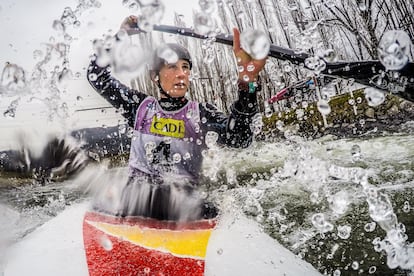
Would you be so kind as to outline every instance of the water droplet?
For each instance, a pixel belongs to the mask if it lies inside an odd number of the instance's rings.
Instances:
[[[217,253],[218,255],[222,255],[223,254],[223,250],[224,249],[221,248],[217,249]]]
[[[166,61],[167,63],[172,64],[176,63],[177,62],[179,58],[176,52],[167,45],[161,45],[161,46],[157,48],[157,53],[156,53],[158,57]]]
[[[321,72],[326,69],[326,64],[322,59],[317,56],[313,56],[305,59],[304,63],[307,68],[311,70],[316,71],[317,73]]]
[[[186,160],[190,159],[191,158],[191,154],[188,152],[187,152],[183,155],[183,159]]]
[[[359,267],[359,262],[355,261],[353,261],[352,266],[351,264],[352,269],[357,270]]]
[[[214,0],[199,0],[199,5],[201,10],[204,12],[209,14],[213,14],[216,10],[216,1]]]
[[[409,213],[411,209],[410,204],[408,201],[405,201],[403,207],[403,212],[408,213]]]
[[[113,245],[111,240],[105,235],[101,235],[103,236],[100,236],[99,240],[99,244],[107,251],[111,251],[113,249]]]
[[[265,107],[264,114],[265,112],[265,117],[269,118],[272,117],[273,113],[271,108],[269,104],[267,103],[265,103]]]
[[[241,46],[252,58],[257,60],[264,59],[268,55],[270,48],[270,42],[268,38],[264,32],[260,30],[248,29],[241,34],[240,39]]]
[[[207,146],[207,147],[211,148],[215,146],[218,140],[218,133],[213,131],[208,131],[205,136],[205,142]]]
[[[327,115],[331,113],[331,108],[328,102],[329,101],[323,100],[319,100],[317,103],[317,107],[319,111],[322,115]]]
[[[120,134],[125,134],[127,130],[127,126],[124,124],[122,124],[118,126],[118,130]]]
[[[216,28],[216,25],[214,20],[209,14],[203,13],[197,13],[194,17],[194,24],[196,33],[200,34],[201,35],[206,35],[206,36],[213,32]]]
[[[16,112],[20,99],[20,98],[17,99],[12,101],[3,114],[4,117],[9,118],[14,118],[16,114]]]
[[[367,87],[369,88],[365,88],[364,93],[365,91],[365,97],[368,103],[368,105],[373,107],[377,106],[381,104],[385,101],[385,95],[383,91],[376,89],[372,87]]]
[[[89,80],[92,81],[96,81],[98,77],[97,74],[93,73],[92,73],[88,75]]]
[[[174,153],[172,157],[174,163],[177,163],[181,162],[181,154],[179,153]]]
[[[289,61],[283,61],[281,65],[282,67],[283,72],[286,72],[287,73],[292,71],[293,69],[292,63]]]
[[[247,69],[248,72],[252,72],[255,68],[256,67],[252,64],[249,64],[246,69]]]
[[[141,6],[141,13],[138,20],[138,25],[140,29],[148,32],[152,31],[155,24],[159,24],[160,23],[162,19],[164,14],[165,8],[162,2],[160,1],[152,1],[150,5]]]
[[[372,232],[374,231],[376,227],[376,223],[375,222],[371,222],[366,224],[365,223],[364,230],[367,232]]]
[[[366,0],[357,0],[358,7],[361,11],[365,11],[367,9]]]
[[[376,266],[371,266],[368,271],[370,275],[371,274],[374,274],[375,273],[377,269]]]
[[[410,38],[406,32],[399,30],[391,30],[385,32],[380,42],[378,47],[379,59],[386,69],[391,70],[400,70],[406,65],[409,60],[409,53],[411,46],[411,42]]]

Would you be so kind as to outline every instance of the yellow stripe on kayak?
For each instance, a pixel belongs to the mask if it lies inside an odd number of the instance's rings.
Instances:
[[[144,228],[137,226],[113,224],[86,220],[88,221],[86,222],[109,235],[119,238],[121,240],[125,240],[143,247],[169,253],[183,257],[187,257],[201,259],[205,259],[208,241],[210,237],[212,229],[190,230],[179,230],[177,231],[165,229]]]

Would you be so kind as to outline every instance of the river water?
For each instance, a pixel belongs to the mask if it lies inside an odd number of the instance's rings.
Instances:
[[[211,147],[205,155],[204,174],[205,180],[201,188],[203,194],[223,209],[230,208],[241,211],[262,225],[264,231],[324,273],[332,275],[368,274],[383,275],[408,275],[413,266],[414,204],[414,134],[391,134],[374,138],[358,138],[338,139],[334,137],[326,137],[316,140],[306,141],[299,137],[291,136],[287,139],[276,142],[256,142],[247,150],[233,150]],[[91,196],[90,191],[111,183],[123,168],[109,168],[103,164],[92,164],[76,177],[62,182],[37,183],[31,180],[5,177],[1,177],[1,223],[2,245],[6,248],[58,214],[68,206]],[[91,189],[91,182],[98,183]]]

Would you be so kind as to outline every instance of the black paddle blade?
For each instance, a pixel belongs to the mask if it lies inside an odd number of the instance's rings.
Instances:
[[[354,79],[356,82],[390,92],[400,97],[409,101],[414,102],[414,63],[410,62],[405,65],[405,67],[398,71],[387,71],[380,61],[374,60],[372,61],[346,62],[326,63],[326,69],[321,73],[323,74],[335,76],[348,79]]]

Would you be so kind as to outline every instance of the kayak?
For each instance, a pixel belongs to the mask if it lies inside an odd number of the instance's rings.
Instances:
[[[135,217],[119,217],[92,211],[88,202],[68,206],[64,211],[7,249],[0,272],[5,276],[36,275],[132,275],[222,275],[321,275],[316,269],[284,247],[265,233],[258,223],[243,215],[230,212],[220,214],[219,218],[189,222],[174,222]]]
[[[83,236],[89,272],[90,276],[115,275],[189,275],[204,275],[204,267],[208,241],[212,232],[216,225],[216,219],[207,219],[185,222],[179,222],[146,218],[135,216],[122,217],[110,215],[94,211],[87,211],[83,223]]]

